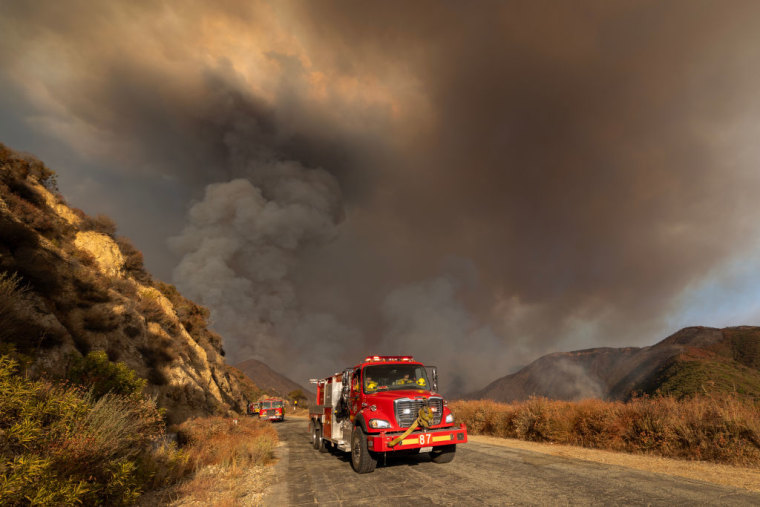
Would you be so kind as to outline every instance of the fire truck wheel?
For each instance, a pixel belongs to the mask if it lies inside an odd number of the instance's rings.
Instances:
[[[314,449],[319,449],[319,443],[318,443],[321,439],[321,432],[319,428],[318,424],[312,421],[310,424],[311,434],[311,439],[312,445]]]
[[[436,463],[450,463],[454,459],[456,450],[456,444],[451,445],[441,446],[430,453],[432,461]]]
[[[351,442],[351,461],[354,471],[361,474],[374,471],[378,459],[369,452],[367,444],[367,438],[365,433],[360,426],[355,426],[353,432]]]
[[[325,453],[329,452],[329,443],[323,438],[322,437],[321,431],[320,430],[319,441],[319,445],[317,448],[321,453]]]

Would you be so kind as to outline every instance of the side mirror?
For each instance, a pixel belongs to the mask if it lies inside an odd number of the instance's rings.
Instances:
[[[349,367],[349,369],[344,370],[342,380],[342,391],[341,396],[346,400],[348,400],[350,394],[351,384],[351,377],[352,371]]]
[[[425,368],[429,371],[430,375],[431,385],[432,391],[437,392],[438,390],[438,378],[437,367],[435,366],[426,366]]]

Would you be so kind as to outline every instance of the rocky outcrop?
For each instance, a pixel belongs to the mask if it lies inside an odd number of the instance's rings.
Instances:
[[[74,241],[74,246],[79,249],[88,252],[94,259],[100,272],[105,275],[111,277],[124,277],[124,257],[115,241],[107,235],[93,231],[80,231],[76,233]],[[60,206],[58,206],[54,212],[59,213]]]

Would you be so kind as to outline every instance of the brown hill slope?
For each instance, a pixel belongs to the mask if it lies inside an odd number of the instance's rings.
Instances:
[[[316,396],[315,393],[307,389],[281,374],[273,370],[266,364],[255,359],[246,360],[234,366],[241,371],[253,381],[257,386],[268,394],[274,394],[284,398],[291,392],[297,390],[301,390],[310,402]]]
[[[721,329],[698,327],[685,328],[652,346],[639,348],[597,348],[543,356],[516,373],[498,379],[481,390],[468,394],[467,399],[491,399],[507,402],[526,399],[533,395],[562,400],[577,400],[585,398],[599,398],[609,400],[627,400],[635,393],[653,393],[657,391],[678,396],[688,395],[703,390],[714,390],[736,392],[745,397],[760,398],[760,328],[744,326]]]
[[[27,371],[30,375],[64,376],[73,358],[94,350],[105,350],[110,360],[123,362],[149,381],[147,389],[167,411],[169,422],[180,422],[188,417],[242,411],[245,406],[244,392],[255,388],[244,383],[224,362],[221,338],[207,328],[208,311],[183,297],[173,286],[156,281],[144,269],[141,255],[126,238],[116,236],[116,225],[106,217],[90,218],[80,210],[68,207],[56,189],[53,172],[33,158],[18,154],[0,144],[0,353],[12,352],[29,364]]]

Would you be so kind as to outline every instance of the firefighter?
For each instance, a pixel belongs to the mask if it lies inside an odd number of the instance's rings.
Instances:
[[[365,376],[365,392],[375,391],[376,390],[378,386],[377,382],[372,379],[371,377],[367,376]]]

